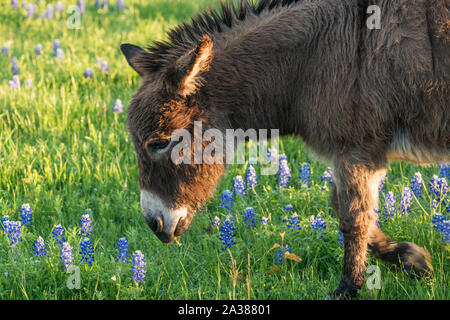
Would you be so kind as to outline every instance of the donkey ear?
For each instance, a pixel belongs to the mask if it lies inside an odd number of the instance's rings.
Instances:
[[[170,67],[167,74],[167,78],[170,84],[174,86],[180,95],[187,96],[196,92],[202,85],[202,75],[209,70],[213,56],[213,44],[211,39],[208,35],[204,35],[198,47],[184,55],[175,62],[175,64]]]
[[[131,44],[121,44],[120,48],[126,59],[129,65],[142,77],[147,71],[144,64],[145,58],[145,57],[150,54],[146,52],[146,51],[139,47]]]

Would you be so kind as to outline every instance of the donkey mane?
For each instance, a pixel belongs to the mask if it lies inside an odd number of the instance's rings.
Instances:
[[[258,16],[265,11],[271,11],[278,8],[287,7],[300,1],[301,0],[260,0],[256,2],[252,0],[238,0],[240,1],[237,5],[231,0],[226,0],[221,2],[219,10],[212,8],[208,9],[192,18],[190,24],[185,22],[175,27],[168,32],[168,40],[162,41],[154,41],[147,49],[149,53],[141,64],[150,71],[158,71],[163,67],[169,65],[199,43],[204,35],[211,35],[217,33],[222,33],[236,25],[236,22],[245,20],[251,16]]]

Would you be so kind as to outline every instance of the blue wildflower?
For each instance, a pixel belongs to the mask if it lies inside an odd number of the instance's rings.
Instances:
[[[39,236],[35,242],[34,245],[33,249],[34,255],[40,257],[38,258],[43,258],[44,256],[48,256],[47,252],[46,251],[46,245],[43,238]]]
[[[258,184],[258,179],[255,168],[251,165],[250,165],[246,171],[245,179],[247,187],[247,189],[251,189],[257,186]]]
[[[413,194],[410,188],[409,187],[405,187],[402,192],[401,196],[400,205],[400,211],[403,216],[405,213],[410,211],[410,206],[411,208],[413,198]]]
[[[287,204],[289,205],[285,205],[284,208],[285,211],[293,211],[294,209],[293,205],[291,204]]]
[[[37,44],[35,48],[35,53],[38,57],[41,53],[42,49],[43,48],[41,44]]]
[[[81,242],[80,247],[80,255],[82,256],[80,260],[80,262],[85,262],[90,266],[91,266],[94,260],[94,249],[91,240],[87,238],[86,238]]]
[[[338,241],[341,246],[344,245],[344,238],[343,233],[339,231],[338,234],[339,234],[339,238],[337,239]]]
[[[230,212],[232,211],[233,203],[233,194],[231,191],[227,190],[224,190],[221,197],[221,204],[219,207],[224,209]]]
[[[63,226],[59,224],[60,225],[55,225],[53,230],[52,233],[55,240],[61,245],[65,242],[66,242],[64,235],[66,231],[64,227]]]
[[[23,225],[28,227],[32,225],[32,220],[31,222],[32,216],[32,207],[28,204],[23,204],[20,210],[20,213],[19,220]]]
[[[279,249],[275,258],[274,261],[275,262],[279,264],[282,264],[285,260],[285,256],[286,252],[291,253],[291,251],[289,245],[284,246],[286,247],[279,247]]]
[[[443,162],[438,165],[439,169],[440,167],[440,172],[439,177],[442,178],[446,178],[444,179],[450,180],[450,164],[446,162]]]
[[[311,228],[316,231],[321,231],[320,236],[320,238],[327,242],[328,240],[324,237],[326,228],[326,221],[319,215],[318,215],[311,218],[310,221]]]
[[[19,1],[17,0],[12,0],[11,3],[13,9],[17,10],[19,5]]]
[[[420,172],[416,172],[412,177],[410,183],[411,189],[414,194],[417,198],[421,198],[422,197],[423,181],[422,176]]]
[[[107,61],[101,61],[100,68],[100,70],[104,73],[108,73],[110,69],[109,70],[109,65]]]
[[[299,172],[300,176],[299,175],[300,184],[301,186],[305,186],[310,187],[311,185],[311,168],[308,163],[304,162],[306,163],[302,163],[301,167],[298,172]]]
[[[71,265],[73,265],[73,255],[72,251],[73,249],[68,242],[63,242],[61,245],[60,254],[60,258],[61,262],[60,263],[64,265],[64,270],[67,271],[67,268]]]
[[[19,72],[18,60],[17,57],[13,57],[11,60],[11,72],[14,74],[18,74]]]
[[[434,225],[433,228],[437,229],[440,233],[441,231],[441,224],[444,220],[445,222],[445,217],[443,214],[439,213],[436,213],[438,214],[434,214],[432,218],[432,224]]]
[[[289,182],[291,175],[289,166],[287,160],[283,159],[279,162],[279,167],[278,178],[280,186],[281,187],[287,187],[289,186]]]
[[[386,201],[384,207],[385,211],[383,213],[386,219],[394,217],[396,209],[395,206],[395,202],[396,202],[394,193],[392,192],[388,192],[388,193],[386,196]]]
[[[435,175],[431,178],[429,186],[430,186],[430,194],[435,196],[436,197],[439,204],[442,200],[444,205],[446,205],[445,198],[447,194],[448,190],[448,184],[445,178],[437,178],[439,177]]]
[[[122,113],[124,109],[124,107],[120,99],[118,99],[115,101],[112,111],[118,113]]]
[[[90,237],[90,236],[92,232],[92,221],[90,218],[89,214],[83,214],[80,220],[80,231],[79,236]]]
[[[224,221],[222,223],[220,230],[220,237],[219,239],[221,240],[224,247],[221,249],[224,250],[224,251],[228,249],[233,245],[235,244],[234,238],[235,236],[234,230],[235,232],[234,223],[234,217],[230,215],[228,215]]]
[[[11,89],[20,89],[20,80],[18,76],[16,75],[11,78],[13,79],[8,82],[8,87]]]
[[[262,225],[267,225],[269,220],[270,219],[266,217],[262,217],[261,220],[260,219]]]
[[[89,68],[86,68],[83,74],[84,77],[87,78],[91,78],[93,77],[93,73],[91,68],[87,67]]]
[[[28,78],[27,80],[26,78],[25,85],[28,89],[29,88],[33,87],[33,83],[32,79]]]
[[[64,51],[60,48],[59,47],[56,51],[56,57],[59,59],[64,59],[65,55],[64,56]]]
[[[63,8],[63,5],[61,1],[57,1],[55,5],[55,12],[59,13],[62,12]]]
[[[221,223],[221,222],[220,218],[216,216],[211,223],[211,225],[215,226],[219,228]]]
[[[123,11],[125,8],[125,0],[117,0],[117,7],[119,11]]]
[[[78,4],[78,7],[80,11],[80,13],[85,13],[86,11],[86,5],[85,0],[79,0],[77,6]]]
[[[53,41],[53,48],[54,56],[57,56],[57,50],[60,49],[61,45],[61,43],[59,39],[57,39]]]
[[[329,166],[327,170],[321,176],[321,182],[330,183],[328,184],[333,185],[334,182],[333,181],[332,170]]]
[[[146,260],[143,254],[140,250],[137,250],[133,255],[132,261],[133,265],[131,271],[132,269],[133,274],[131,278],[137,283],[145,283],[144,279],[147,271],[146,270]]]
[[[284,160],[288,161],[289,159],[287,155],[285,154],[281,154],[280,156],[279,154],[278,161],[280,162]]]
[[[2,54],[8,55],[9,51],[9,48],[5,45],[3,45],[1,49]]]
[[[295,212],[289,219],[283,219],[283,222],[285,222],[288,228],[288,233],[290,233],[296,231],[297,234],[301,229],[300,221],[298,216]]]
[[[53,18],[54,10],[52,5],[50,4],[48,4],[46,8],[46,10],[44,14],[44,16],[47,18],[45,19],[52,20]]]
[[[124,237],[123,237],[119,239],[116,245],[118,249],[118,260],[125,263],[129,263],[130,262],[129,257],[130,257],[129,252],[130,245],[128,243],[127,239]]]
[[[9,247],[15,246],[17,243],[22,241],[22,234],[21,225],[19,222],[15,221],[8,220],[4,222],[4,224],[5,230],[7,234],[10,241],[10,243]]]
[[[379,189],[379,193],[385,193],[385,184],[387,176],[387,174],[383,176],[380,182]]]
[[[251,207],[249,207],[245,209],[243,213],[244,217],[244,221],[247,225],[248,226],[255,226],[255,219],[256,215],[255,210]]]
[[[4,215],[6,216],[2,216],[2,218],[0,220],[0,227],[2,231],[5,231],[6,225],[6,224],[10,219],[8,215]]]
[[[37,9],[37,5],[34,3],[32,2],[28,4],[27,9],[27,17],[29,18],[33,18],[35,14]]]
[[[233,178],[233,195],[239,194],[242,196],[246,196],[245,187],[244,182],[242,176],[239,175]]]

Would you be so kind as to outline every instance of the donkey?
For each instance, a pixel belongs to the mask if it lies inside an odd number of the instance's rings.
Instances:
[[[333,296],[337,298],[354,297],[363,284],[367,251],[392,264],[402,266],[412,274],[425,275],[432,271],[431,258],[426,250],[412,243],[398,243],[388,238],[376,225],[376,215],[373,209],[378,202],[378,187],[390,160],[404,160],[420,163],[433,163],[449,160],[450,132],[449,122],[450,46],[450,0],[261,0],[257,3],[241,0],[240,4],[222,3],[220,10],[209,9],[169,32],[167,41],[155,42],[146,50],[131,44],[120,45],[129,65],[142,77],[142,83],[129,105],[128,122],[138,161],[142,213],[147,223],[161,241],[168,243],[184,233],[191,223],[195,213],[212,194],[226,168],[224,164],[177,164],[172,162],[169,155],[174,146],[171,136],[176,129],[186,129],[192,133],[195,121],[201,121],[204,129],[249,129],[278,128],[281,135],[298,135],[311,151],[330,164],[334,172],[335,185],[331,198],[332,206],[340,221],[340,229],[344,236],[344,265],[340,283]],[[368,28],[368,5],[376,5],[380,14],[380,29]]]

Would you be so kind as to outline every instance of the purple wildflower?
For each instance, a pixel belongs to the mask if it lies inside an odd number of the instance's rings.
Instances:
[[[45,19],[52,20],[53,18],[54,10],[52,5],[50,4],[48,4],[46,8],[46,10],[44,14],[44,16],[47,18]]]
[[[61,1],[57,1],[59,2],[56,2],[55,7],[55,12],[59,13],[62,12],[63,8],[63,5]]]
[[[251,165],[250,165],[247,170],[246,172],[245,179],[247,185],[247,189],[251,189],[257,186],[258,184],[258,179],[255,168]]]
[[[299,171],[300,177],[299,175],[300,184],[301,186],[305,186],[310,187],[311,185],[311,168],[308,163],[304,162],[306,163],[302,163],[301,167],[299,170]]]
[[[233,178],[233,193],[234,195],[238,194],[242,196],[246,196],[244,182],[242,176],[239,175]]]
[[[401,196],[400,205],[401,203],[400,208],[401,214],[404,215],[405,213],[410,211],[410,206],[411,208],[413,198],[413,194],[410,188],[409,187],[405,187],[402,192]]]
[[[224,209],[228,211],[229,212],[231,212],[233,205],[233,194],[231,191],[227,190],[224,190],[221,197],[221,203],[219,207]]]
[[[119,99],[118,98],[115,102],[112,111],[118,113],[122,113],[123,111],[123,107],[124,109],[122,101]]]
[[[41,44],[37,44],[35,48],[35,52],[38,57],[40,55],[42,50],[42,46]]]
[[[31,88],[33,87],[33,83],[32,79],[28,78],[27,80],[26,78],[25,85],[27,88]]]
[[[416,172],[412,177],[410,183],[411,189],[414,194],[417,197],[415,198],[420,198],[422,197],[423,181],[422,176],[420,172]]]
[[[80,262],[85,262],[90,266],[91,266],[94,260],[94,249],[91,240],[87,238],[86,238],[81,242],[80,247],[80,255],[82,256],[80,260]]]
[[[24,226],[30,227],[32,224],[32,220],[31,222],[32,216],[32,207],[28,204],[23,204],[20,210],[19,209],[20,213],[19,220]]]
[[[65,242],[66,242],[64,235],[66,231],[64,227],[63,226],[59,224],[60,225],[55,225],[53,230],[52,233],[55,240],[61,245]]]
[[[330,183],[328,184],[333,185],[332,169],[329,166],[327,170],[321,176],[321,181],[326,183]]]
[[[27,9],[27,17],[29,18],[33,18],[35,14],[37,9],[37,5],[34,3],[32,2],[28,4]]]
[[[288,233],[294,232],[294,230],[297,234],[301,229],[300,221],[297,214],[295,213],[288,219],[283,219],[283,222],[285,222],[288,228]]]
[[[0,227],[2,231],[5,231],[6,229],[6,225],[9,220],[10,222],[10,219],[8,215],[4,215],[6,216],[2,216],[2,218],[0,220]]]
[[[43,258],[44,256],[48,256],[47,252],[46,251],[46,245],[43,238],[39,236],[35,242],[34,245],[33,249],[34,255],[40,257],[38,258]]]
[[[9,48],[5,45],[3,45],[1,49],[2,54],[8,55],[9,51]]]
[[[244,211],[243,213],[244,217],[244,221],[247,225],[248,226],[255,226],[255,219],[256,215],[255,210],[251,207],[247,207]]]
[[[438,165],[439,169],[440,167],[440,172],[439,177],[442,178],[447,178],[445,179],[450,180],[450,164],[446,162],[443,162]]]
[[[385,184],[387,176],[387,174],[383,176],[380,182],[379,189],[379,193],[385,193]]]
[[[57,50],[60,49],[61,44],[59,39],[57,39],[53,41],[53,48],[54,56],[57,56]]]
[[[282,264],[285,260],[285,256],[286,252],[291,253],[291,251],[289,245],[284,246],[286,247],[279,247],[279,249],[275,258],[274,261],[275,262],[279,264]]]
[[[211,225],[215,226],[219,228],[221,223],[221,221],[219,217],[215,216],[215,217],[211,223]]]
[[[132,269],[133,274],[131,278],[137,283],[145,283],[144,279],[147,271],[146,270],[146,260],[143,254],[140,250],[137,250],[133,255],[132,261],[133,265],[131,271]]]
[[[291,175],[289,166],[287,160],[283,159],[279,162],[279,167],[278,178],[280,186],[281,187],[287,187],[289,186],[289,182]]]
[[[16,10],[18,9],[19,5],[19,1],[17,0],[12,0],[11,3],[13,9]]]
[[[82,14],[86,12],[86,5],[85,0],[79,0],[78,3],[78,7],[80,11],[81,14],[82,12]]]
[[[119,239],[116,245],[118,248],[118,260],[125,263],[129,263],[130,262],[129,257],[130,257],[129,252],[130,245],[128,243],[127,239],[124,237],[123,237]]]
[[[235,232],[234,223],[234,218],[232,215],[228,215],[224,221],[222,223],[220,230],[220,237],[219,239],[221,240],[224,247],[221,249],[224,250],[224,251],[228,249],[233,245],[235,244],[234,238],[235,236],[234,230]]]
[[[262,225],[267,225],[269,220],[270,219],[266,217],[262,217],[261,220],[260,219]]]
[[[117,7],[119,11],[123,11],[125,8],[125,0],[117,0]]]
[[[80,231],[79,236],[90,237],[90,236],[92,232],[92,221],[89,215],[90,214],[83,214],[80,220]]]
[[[83,74],[83,76],[86,78],[91,78],[93,77],[93,73],[91,68],[87,67]]]
[[[396,209],[395,206],[395,202],[396,202],[394,193],[392,192],[388,192],[388,193],[386,196],[386,201],[384,207],[385,211],[383,213],[386,219],[394,217]]]
[[[61,261],[60,263],[64,265],[64,270],[67,271],[68,267],[71,265],[73,265],[73,255],[72,251],[73,249],[68,242],[65,242],[61,243],[60,255],[60,259]]]
[[[10,239],[10,243],[9,247],[15,246],[17,243],[22,241],[22,234],[21,225],[19,222],[15,221],[8,220],[4,222],[4,224],[5,230],[8,235],[9,241]]]
[[[100,70],[104,73],[108,73],[110,71],[108,62],[106,61],[102,61],[100,65]]]

